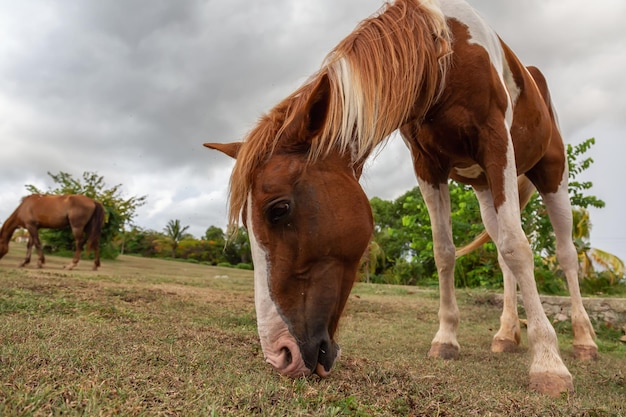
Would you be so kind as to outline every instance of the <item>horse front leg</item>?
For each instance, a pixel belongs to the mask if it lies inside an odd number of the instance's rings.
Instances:
[[[500,327],[493,339],[491,347],[492,352],[516,352],[521,339],[521,332],[517,308],[517,285],[515,277],[500,254],[498,254],[498,261],[503,274],[503,282],[504,286],[503,297],[503,309],[500,319]],[[498,238],[498,232],[497,215],[494,206],[493,197],[491,193],[488,189],[482,190],[475,189],[475,193],[480,204],[481,216],[487,232],[495,243]]]
[[[29,230],[29,237],[27,243],[27,248],[26,255],[24,261],[19,264],[20,268],[25,266],[29,264],[31,260],[33,243],[33,240],[31,232]]]
[[[27,251],[26,258],[22,266],[23,266],[29,263],[31,259],[32,249],[33,244],[37,250],[38,256],[37,267],[42,268],[45,263],[45,257],[42,248],[37,228],[33,226],[26,226],[29,233],[29,240],[27,246]]]
[[[432,342],[428,356],[446,359],[453,359],[458,357],[460,348],[456,334],[460,317],[455,295],[454,280],[455,248],[452,235],[449,191],[447,183],[433,185],[418,177],[419,186],[427,206],[431,221],[435,262],[437,267],[440,293],[440,303],[438,315],[439,319],[439,328]]]
[[[575,358],[586,360],[597,358],[598,350],[595,340],[595,332],[583,304],[579,286],[578,273],[578,259],[577,252],[572,240],[572,213],[570,201],[567,192],[567,182],[563,181],[556,193],[544,193],[542,197],[555,232],[556,240],[556,251],[557,259],[566,276],[571,300],[571,319],[574,338],[573,343]]]
[[[529,243],[521,226],[516,169],[512,143],[509,138],[507,154],[507,164],[503,169],[487,162],[486,166],[493,169],[487,173],[491,186],[491,191],[495,201],[500,201],[500,205],[496,207],[497,214],[498,236],[496,244],[503,261],[515,277],[520,288],[528,320],[528,338],[531,352],[530,387],[535,390],[553,396],[558,396],[563,392],[573,391],[573,379],[560,357],[556,333],[544,312],[534,278],[534,268],[533,255]],[[494,198],[498,192],[499,199]]]

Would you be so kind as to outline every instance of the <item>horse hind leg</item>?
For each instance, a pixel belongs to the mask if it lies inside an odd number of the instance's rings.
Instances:
[[[96,241],[96,243],[93,243],[94,257],[94,262],[92,270],[96,271],[101,264],[100,259],[100,250],[99,245]]]
[[[81,253],[84,247],[83,234],[82,228],[80,229],[72,227],[72,228],[75,239],[75,252],[72,261],[63,268],[70,270],[74,269],[77,265],[80,259]]]
[[[571,320],[574,339],[573,341],[574,355],[577,359],[588,360],[597,358],[598,350],[595,341],[595,332],[583,304],[579,286],[578,273],[578,255],[572,240],[572,210],[567,191],[567,183],[563,181],[556,193],[546,193],[542,195],[551,222],[553,226],[556,238],[556,251],[557,259],[566,276],[571,300]]]

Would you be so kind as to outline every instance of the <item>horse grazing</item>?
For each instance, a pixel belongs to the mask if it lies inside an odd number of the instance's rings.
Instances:
[[[242,143],[204,144],[237,159],[230,180],[229,221],[237,226],[240,216],[249,233],[253,256],[258,333],[266,360],[282,374],[294,377],[314,373],[327,376],[340,351],[334,339],[338,323],[354,281],[359,263],[373,232],[371,207],[358,181],[368,155],[393,132],[398,129],[411,153],[417,180],[429,210],[440,289],[439,326],[428,356],[449,359],[460,355],[456,333],[460,317],[454,290],[455,245],[452,238],[448,178],[474,186],[486,229],[497,244],[507,303],[492,349],[506,352],[519,343],[519,326],[514,308],[516,285],[520,288],[528,318],[528,337],[531,349],[530,388],[551,395],[573,390],[572,376],[561,359],[555,331],[544,313],[534,280],[532,251],[520,223],[520,184],[529,183],[542,194],[558,238],[558,257],[575,300],[579,301],[576,254],[571,237],[571,210],[567,190],[567,168],[565,151],[545,79],[537,68],[523,66],[513,52],[464,0],[396,0],[362,23],[330,52],[318,72],[261,118]],[[597,351],[592,327],[581,303],[574,308],[574,345],[582,357],[593,357]]]
[[[26,257],[19,267],[27,265],[31,261],[32,246],[36,246],[39,256],[37,265],[40,269],[46,261],[44,256],[38,232],[40,228],[62,229],[70,226],[74,236],[76,247],[73,260],[65,267],[71,270],[78,264],[83,247],[86,241],[89,243],[88,248],[94,251],[94,263],[93,270],[97,270],[100,264],[99,241],[105,216],[105,212],[102,204],[88,197],[81,195],[43,195],[35,194],[23,198],[21,203],[0,228],[0,260],[8,251],[10,238],[18,227],[25,227],[29,234]]]

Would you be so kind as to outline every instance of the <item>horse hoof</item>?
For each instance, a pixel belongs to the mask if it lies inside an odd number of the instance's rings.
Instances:
[[[429,357],[440,358],[446,360],[457,359],[459,356],[459,347],[451,344],[433,343],[429,351],[428,355]]]
[[[548,395],[552,397],[559,397],[564,393],[573,393],[574,391],[572,376],[568,374],[561,375],[544,372],[542,373],[530,373],[530,387],[531,389],[540,393]]]
[[[495,339],[494,337],[491,347],[491,351],[495,353],[515,353],[518,349],[518,343],[512,340],[506,339]]]
[[[594,360],[598,358],[597,346],[579,345],[574,345],[574,357],[579,360]]]

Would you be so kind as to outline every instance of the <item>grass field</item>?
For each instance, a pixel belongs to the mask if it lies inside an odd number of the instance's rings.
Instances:
[[[9,254],[0,261],[0,416],[93,416],[192,416],[196,415],[341,416],[626,416],[626,345],[618,341],[619,330],[598,328],[600,358],[592,363],[573,360],[568,326],[558,327],[562,355],[574,378],[576,394],[555,399],[532,393],[526,388],[529,357],[526,338],[516,354],[492,354],[489,349],[501,310],[492,304],[490,292],[458,290],[462,319],[459,336],[462,348],[460,360],[446,361],[427,359],[426,354],[437,327],[437,292],[411,287],[356,284],[340,324],[338,339],[344,353],[329,378],[310,377],[293,380],[281,377],[265,364],[256,333],[252,272],[124,256],[115,261],[104,261],[101,270],[93,273],[90,262],[82,261],[74,272],[61,269],[67,260],[50,256],[44,269],[15,268],[24,251],[14,243]]]

